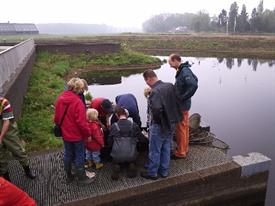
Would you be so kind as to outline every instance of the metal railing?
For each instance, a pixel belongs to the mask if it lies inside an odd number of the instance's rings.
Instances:
[[[3,95],[5,91],[4,90],[4,85],[7,83],[11,82],[16,75],[20,72],[23,67],[22,65],[24,65],[33,52],[35,48],[34,42],[33,38],[28,40],[24,41],[6,50],[0,52],[0,95]]]

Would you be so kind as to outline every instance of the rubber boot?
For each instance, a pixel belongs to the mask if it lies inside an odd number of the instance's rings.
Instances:
[[[127,175],[129,178],[133,178],[137,176],[137,169],[135,164],[134,163],[130,163],[128,167]]]
[[[23,168],[27,177],[31,179],[35,179],[36,177],[36,176],[31,170],[29,166],[23,166]]]
[[[120,166],[119,164],[113,164],[112,169],[111,179],[116,181],[119,180]]]
[[[67,183],[69,183],[73,181],[74,177],[74,175],[72,173],[72,165],[71,164],[69,165],[64,165],[64,167],[67,179]]]
[[[87,176],[84,168],[77,168],[77,174],[76,172],[77,182],[81,185],[87,185],[92,183],[94,179],[95,178],[90,178]]]
[[[99,162],[100,163],[95,163],[95,168],[98,170],[103,168],[104,164]]]
[[[11,182],[10,179],[9,173],[7,171],[3,176],[4,179],[10,182]]]

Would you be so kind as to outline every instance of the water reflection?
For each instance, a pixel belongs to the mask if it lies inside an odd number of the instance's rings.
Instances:
[[[120,84],[121,82],[121,76],[113,77],[93,77],[92,73],[90,76],[85,78],[89,85],[95,85],[93,84],[104,85],[109,85]]]
[[[246,59],[247,60],[247,64],[251,67],[253,71],[257,71],[258,66],[259,62],[262,66],[262,64],[266,64],[270,67],[273,67],[275,64],[275,60],[264,60],[252,59],[248,58],[250,59]],[[236,58],[238,59],[230,58],[217,58],[217,62],[220,64],[222,64],[225,60],[225,64],[227,68],[231,70],[233,67],[235,63],[235,61],[237,62],[237,66],[240,67],[242,67],[242,64],[245,59],[242,58]]]
[[[234,59],[232,58],[226,58],[226,65],[228,69],[232,69],[232,68],[234,64]]]
[[[241,58],[237,58],[238,67],[241,67],[243,59]]]
[[[130,70],[126,71],[114,72],[107,71],[99,72],[101,73],[95,72],[88,72],[81,75],[81,77],[86,79],[89,85],[111,85],[118,84],[122,83],[122,77],[127,77],[131,75],[136,74],[142,73],[142,70]],[[211,65],[211,68],[216,68],[220,71],[224,68],[220,66],[224,64],[226,68],[230,70],[238,68],[247,68],[248,66],[252,68],[252,71],[257,71],[259,64],[261,65],[265,65],[265,63],[268,67],[272,67],[275,66],[275,60],[266,60],[250,59],[236,58],[238,59],[230,58],[216,58],[216,62],[213,62],[213,65]],[[199,66],[209,58],[191,58],[193,59],[189,60],[191,64],[199,65]],[[223,80],[222,76],[219,76],[217,81],[219,86],[221,87],[222,85]],[[248,79],[247,75],[245,74],[243,78],[245,83],[247,83]],[[242,66],[244,61],[248,62],[247,63],[246,65]],[[214,61],[214,58],[210,58],[213,59]],[[237,65],[237,67],[234,66]]]

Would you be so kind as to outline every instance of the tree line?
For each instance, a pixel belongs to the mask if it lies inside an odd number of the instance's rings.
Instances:
[[[244,3],[240,9],[236,2],[233,2],[230,7],[229,11],[222,9],[218,16],[214,16],[210,17],[208,13],[204,11],[199,11],[198,13],[170,14],[172,13],[162,14],[156,15],[149,19],[143,23],[143,32],[183,32],[187,31],[202,32],[214,32],[237,33],[255,33],[253,32],[270,33],[275,32],[275,8],[272,10],[268,9],[264,9],[264,2],[265,1],[261,0],[258,6],[253,9],[250,15],[248,14],[247,9]]]

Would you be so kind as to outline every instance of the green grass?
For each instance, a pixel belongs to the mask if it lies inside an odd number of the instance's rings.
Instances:
[[[113,54],[93,57],[86,55],[73,56],[57,54],[52,54],[44,52],[38,53],[37,57],[31,76],[28,87],[28,90],[24,100],[22,115],[18,122],[21,137],[27,142],[27,151],[36,151],[52,149],[61,147],[62,143],[61,139],[54,137],[52,132],[54,111],[54,103],[57,97],[64,89],[64,83],[65,85],[64,77],[71,69],[78,68],[83,68],[92,65],[105,65],[112,66],[138,64],[149,64],[159,62],[158,59],[139,53],[126,50],[122,50],[121,52]],[[109,74],[116,75],[116,71],[107,73]]]

